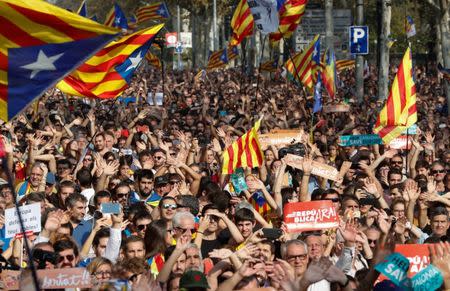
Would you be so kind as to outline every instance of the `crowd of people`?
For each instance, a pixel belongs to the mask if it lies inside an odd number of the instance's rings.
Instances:
[[[238,68],[209,72],[204,79],[196,79],[194,71],[168,72],[162,80],[160,71],[142,67],[122,97],[115,100],[89,100],[67,96],[52,88],[23,114],[0,127],[5,153],[0,190],[0,236],[5,264],[24,269],[33,264],[39,269],[85,267],[92,277],[93,289],[112,290],[118,286],[127,286],[137,290],[240,290],[264,287],[268,290],[387,290],[396,286],[385,282],[374,284],[379,274],[373,267],[392,252],[395,244],[433,244],[431,259],[443,276],[445,289],[450,289],[450,247],[449,243],[450,173],[449,120],[443,86],[433,65],[415,67],[417,92],[418,130],[411,138],[411,150],[394,150],[385,145],[345,147],[339,145],[340,135],[370,134],[384,101],[377,99],[377,80],[374,68],[365,81],[365,96],[361,103],[355,96],[354,70],[340,73],[340,86],[334,101],[324,96],[324,104],[350,104],[350,112],[312,114],[313,97],[299,86],[280,77],[278,73],[273,76],[244,75]],[[291,168],[280,153],[280,146],[270,145],[263,147],[264,161],[261,167],[243,170],[246,184],[243,191],[222,170],[222,152],[249,129],[262,116],[260,134],[276,129],[298,129],[304,154],[301,171]],[[339,228],[297,233],[288,232],[282,218],[285,204],[313,200],[331,200],[340,218]],[[31,263],[20,238],[5,238],[5,209],[15,208],[15,199],[21,206],[40,202],[42,231],[26,236],[34,259]],[[337,182],[313,175],[313,161],[328,164],[339,170],[346,160],[352,165]],[[119,211],[106,211],[108,203],[117,203]],[[163,104],[158,106],[157,95],[163,92]]]

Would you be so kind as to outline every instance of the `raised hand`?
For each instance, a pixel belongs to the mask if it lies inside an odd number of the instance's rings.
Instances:
[[[431,262],[434,266],[438,268],[442,275],[444,279],[446,287],[445,289],[448,289],[448,283],[450,280],[450,245],[447,241],[446,243],[441,242],[438,244],[429,244],[428,246],[430,254]]]
[[[219,259],[224,260],[230,257],[233,253],[234,252],[229,249],[224,248],[220,249],[215,249],[209,253],[209,257],[211,258],[215,258]]]
[[[116,160],[109,162],[103,169],[103,174],[108,175],[106,176],[111,176],[115,174],[118,171],[120,163]]]

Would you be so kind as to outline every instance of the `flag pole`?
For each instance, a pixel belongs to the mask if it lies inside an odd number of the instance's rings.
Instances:
[[[262,60],[264,55],[265,41],[266,43],[267,33],[264,37],[262,45],[262,50],[259,62],[258,72],[257,77],[257,83],[255,95],[256,100],[259,97],[257,97],[259,90],[260,79],[261,73],[261,68]]]
[[[2,158],[1,161],[2,167],[5,172],[7,176],[7,180],[8,186],[12,192],[13,197],[13,201],[15,206],[19,222],[21,231],[24,237],[23,236],[25,248],[28,256],[28,263],[31,270],[35,290],[40,290],[37,274],[31,250],[25,233],[26,233],[22,215],[20,211],[14,186],[14,182],[9,168],[7,162],[7,158]],[[21,268],[23,266],[18,266]]]
[[[409,140],[409,128],[407,128],[406,131],[406,152],[407,150],[406,159],[406,175],[407,177],[409,172],[408,169],[408,159],[410,151],[408,146]]]

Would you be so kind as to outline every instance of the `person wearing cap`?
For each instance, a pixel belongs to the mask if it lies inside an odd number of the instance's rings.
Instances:
[[[200,271],[196,270],[187,270],[183,275],[180,280],[179,285],[180,290],[191,291],[206,291],[209,287],[206,276]]]
[[[47,197],[51,196],[54,193],[56,193],[56,190],[54,186],[56,182],[56,179],[54,174],[50,172],[47,174],[46,181],[45,193]]]
[[[166,194],[170,192],[171,188],[171,186],[169,183],[169,179],[168,175],[163,175],[155,178],[155,186],[154,191],[161,197],[165,196]]]

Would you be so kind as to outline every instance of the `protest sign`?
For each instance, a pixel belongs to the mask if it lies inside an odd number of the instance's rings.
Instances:
[[[402,132],[402,134],[407,135],[405,134],[416,135],[417,133],[417,124],[414,124],[412,125],[408,128]]]
[[[323,106],[323,110],[322,108],[323,113],[332,113],[343,112],[347,112],[350,110],[350,106],[348,105],[343,104],[339,104],[337,105],[327,105]]]
[[[337,181],[339,178],[339,173],[337,169],[329,165],[313,161],[312,164],[312,169],[311,173],[314,175],[322,177],[330,180]],[[287,154],[284,158],[286,164],[290,166],[301,170],[302,168],[303,161],[303,157],[297,156],[298,155]]]
[[[443,283],[443,278],[440,272],[437,268],[432,265],[430,265],[421,271],[412,278],[411,282],[411,286],[414,291],[437,290],[440,288]]]
[[[236,194],[238,195],[243,191],[247,190],[249,188],[248,187],[245,180],[245,174],[243,169],[241,168],[239,168],[235,170],[233,174],[231,174],[231,181],[234,188]]]
[[[156,94],[155,92],[156,105],[161,106],[163,105],[163,100],[164,96],[162,92],[157,92]],[[150,92],[149,91],[147,100],[148,104],[154,106],[153,93]]]
[[[406,257],[409,261],[410,265],[408,272],[408,277],[411,278],[425,268],[430,264],[430,260],[428,246],[427,244],[397,244],[395,247],[395,252],[399,253]],[[386,279],[386,276],[380,275],[377,281],[378,282],[382,281]]]
[[[41,284],[41,289],[53,289],[76,288],[91,288],[91,277],[88,271],[84,268],[70,268],[68,269],[56,269],[42,270],[38,270],[38,277]]]
[[[92,287],[90,273],[84,268],[69,268],[67,269],[53,269],[37,270],[38,280],[42,289],[54,289],[77,288],[88,288]],[[3,284],[3,289],[10,290],[19,290],[20,286],[19,285],[21,275],[21,271],[4,270],[1,274],[1,280]]]
[[[258,135],[260,144],[262,148],[272,145],[280,146],[284,146],[300,142],[302,141],[302,135],[297,131],[298,132],[284,133],[274,133],[262,134]]]
[[[386,258],[381,262],[375,266],[375,270],[379,271],[380,273],[384,275],[391,281],[398,286],[401,286],[407,277],[407,273],[409,268],[409,262],[406,257],[399,253],[392,253]]]
[[[365,135],[348,135],[340,136],[339,139],[339,145],[344,147],[349,146],[360,146],[367,145],[382,144],[382,139],[376,134],[369,134]]]
[[[22,217],[24,225],[25,231],[40,232],[41,230],[41,207],[40,203],[36,203],[32,204],[19,207]],[[16,208],[10,208],[5,210],[5,237],[8,238],[14,237],[17,233],[22,233]]]
[[[389,147],[392,149],[411,149],[412,145],[411,137],[404,136],[400,136],[394,139],[389,143]]]
[[[339,218],[335,208],[331,200],[318,200],[318,201],[287,203],[284,208],[284,221],[287,227],[289,233],[302,231],[327,229],[331,228],[335,228],[339,226]]]

